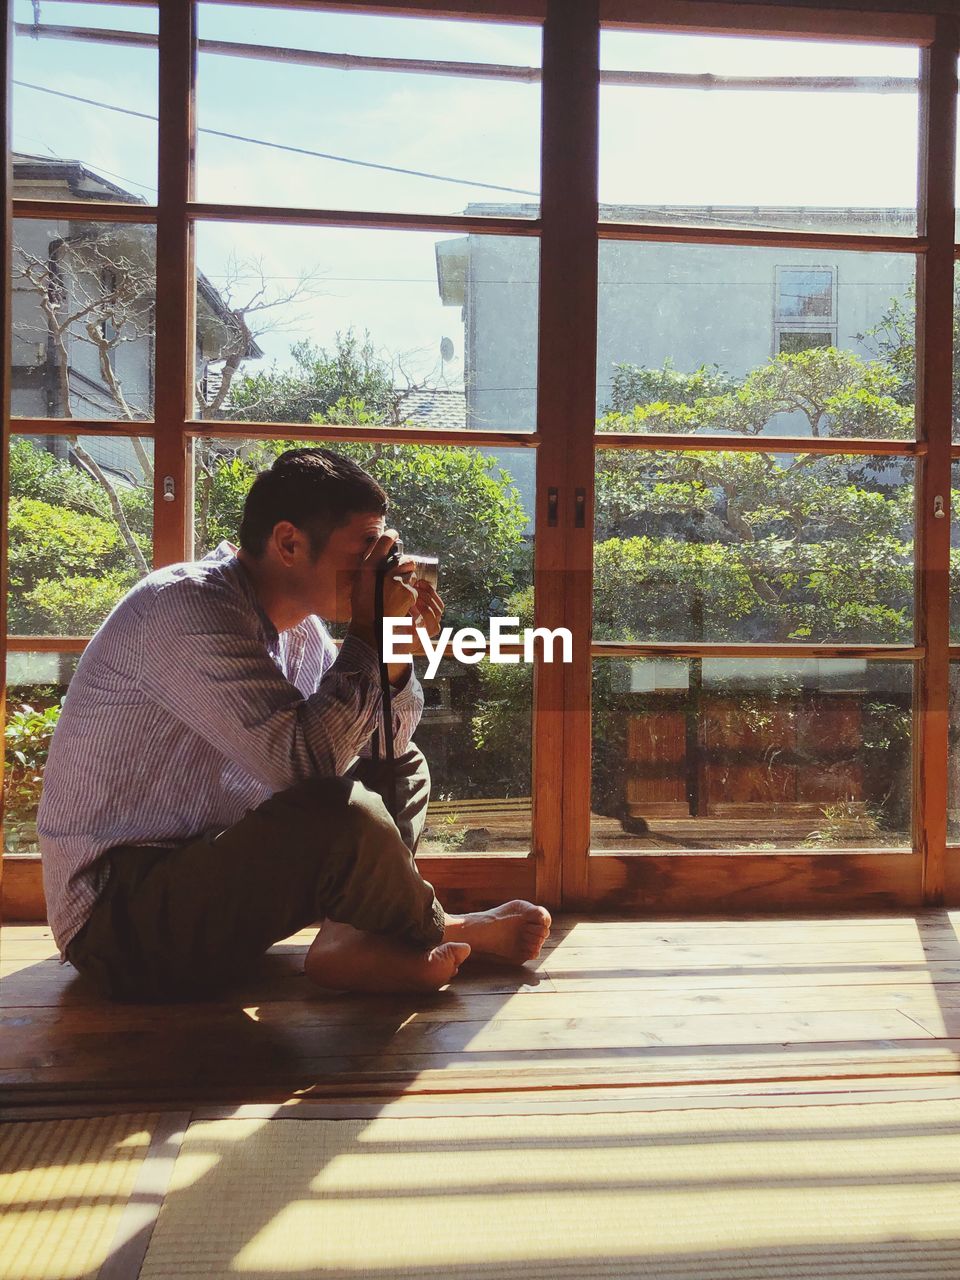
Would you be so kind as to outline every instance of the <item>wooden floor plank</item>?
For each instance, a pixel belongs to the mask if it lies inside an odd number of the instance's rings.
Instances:
[[[66,1007],[101,1007],[105,1003],[93,987],[68,964],[61,966],[55,957],[42,960],[21,959],[0,963],[0,1008],[33,1006]],[[305,948],[295,953],[266,956],[259,973],[244,983],[242,990],[243,1003],[275,1000],[296,1003],[310,998],[316,991],[302,974]],[[463,975],[462,989],[480,993],[512,995],[520,992],[553,990],[549,976],[530,971],[489,968],[471,975]]]
[[[930,985],[953,984],[960,980],[960,964],[894,964],[845,966],[808,964],[805,968],[779,969],[756,967],[752,969],[737,967],[691,970],[671,973],[653,969],[614,969],[598,973],[588,968],[553,970],[549,974],[555,990],[564,992],[635,991],[675,989],[718,990],[741,988],[761,990],[774,988],[787,990],[799,987],[820,986],[824,987],[861,985],[865,988],[879,984],[897,983]]]
[[[469,961],[449,991],[408,997],[356,997],[319,992],[302,976],[303,957],[315,931],[303,930],[272,949],[257,974],[216,1001],[168,1006],[114,1005],[104,1001],[69,965],[60,965],[48,926],[5,927],[0,938],[0,1088],[25,1104],[120,1102],[125,1098],[258,1100],[267,1098],[482,1094],[515,1091],[701,1087],[832,1088],[847,1080],[885,1088],[935,1087],[956,1077],[960,1060],[960,912],[785,920],[639,921],[561,918],[539,962],[519,969]]]
[[[706,970],[753,966],[795,972],[813,966],[821,969],[825,966],[911,964],[960,964],[960,944],[955,941],[916,941],[910,942],[866,942],[844,943],[819,942],[808,946],[794,942],[757,944],[753,943],[720,948],[708,945],[686,946],[645,943],[617,948],[603,947],[579,948],[570,943],[542,956],[533,969],[554,976],[566,970],[588,967],[598,972],[641,969],[665,972],[695,968]]]
[[[899,1010],[833,1013],[741,1015],[713,1014],[605,1018],[541,1019],[533,1023],[496,1019],[472,1022],[425,1022],[397,1017],[321,1025],[280,1015],[268,1023],[260,1010],[255,1021],[236,1015],[204,1013],[167,1022],[162,1031],[156,1030],[156,1016],[148,1011],[120,1026],[67,1031],[27,1017],[8,1020],[0,1047],[0,1068],[29,1070],[41,1059],[46,1067],[76,1062],[94,1063],[106,1036],[127,1055],[135,1054],[139,1069],[147,1053],[165,1053],[175,1074],[186,1075],[196,1070],[191,1047],[204,1040],[208,1061],[229,1069],[238,1055],[276,1061],[379,1055],[384,1062],[395,1056],[442,1055],[450,1060],[468,1062],[485,1055],[523,1055],[549,1061],[564,1055],[641,1055],[653,1046],[682,1050],[720,1046],[778,1046],[833,1042],[929,1039],[933,1034]],[[118,1068],[133,1060],[125,1055]]]
[[[943,1012],[960,1021],[960,984],[895,984],[863,986],[688,989],[678,985],[643,991],[596,991],[589,1001],[589,1015],[611,1018],[660,1015],[723,1014],[818,1013],[896,1009],[920,1017]],[[418,1005],[412,1016],[419,1022],[510,1021],[538,1021],[542,1019],[572,1019],[584,1016],[586,1005],[580,992],[541,992],[536,1000],[529,1000],[529,992],[495,995],[450,990]],[[402,997],[370,996],[359,1006],[350,997],[316,992],[297,999],[257,1002],[239,998],[233,1007],[255,1011],[262,1021],[288,1018],[328,1026],[367,1021],[405,1009]],[[36,1026],[41,1022],[67,1033],[80,1026],[88,1029],[100,1018],[116,1031],[140,1023],[145,1005],[106,1006],[99,1000],[89,1005],[13,1005],[0,1009],[0,1037],[7,1026],[15,1027],[26,1014]],[[223,1002],[191,1006],[199,1016],[224,1008]],[[183,1016],[173,1009],[170,1018]]]
[[[758,1108],[809,1106],[845,1106],[873,1103],[888,1104],[960,1100],[960,1081],[955,1077],[918,1076],[883,1079],[790,1080],[757,1085],[751,1081],[690,1084],[650,1084],[641,1088],[629,1085],[595,1088],[512,1091],[411,1093],[390,1097],[359,1094],[348,1099],[301,1097],[275,1102],[193,1103],[192,1119],[327,1119],[388,1117],[557,1114],[665,1110],[708,1110],[731,1107]],[[69,1119],[128,1112],[128,1102],[101,1101],[0,1107],[0,1120]],[[169,1115],[179,1104],[159,1108]]]
[[[2,1071],[26,1080],[37,1072],[73,1071],[79,1080],[111,1080],[132,1083],[152,1077],[181,1081],[242,1080],[246,1074],[277,1079],[285,1073],[317,1073],[441,1070],[467,1070],[494,1065],[506,1072],[526,1064],[548,1072],[558,1065],[622,1070],[627,1064],[641,1076],[670,1063],[686,1066],[700,1059],[714,1063],[752,1057],[763,1062],[773,1076],[786,1069],[792,1057],[815,1049],[836,1062],[861,1058],[924,1059],[941,1050],[956,1058],[954,1037],[934,1037],[904,1016],[898,1038],[845,1040],[823,1019],[804,1026],[801,1019],[782,1019],[779,1040],[765,1039],[765,1033],[747,1025],[699,1026],[665,1044],[638,1027],[636,1034],[625,1034],[622,1025],[602,1035],[595,1030],[535,1035],[527,1024],[504,1024],[504,1032],[473,1024],[425,1024],[416,1035],[394,1040],[390,1025],[332,1030],[216,1024],[202,1044],[203,1059],[197,1058],[198,1032],[191,1027],[122,1032],[110,1036],[111,1056],[107,1056],[102,1032],[65,1038],[27,1034],[17,1038],[17,1046],[2,1049]]]
[[[184,1097],[256,1100],[261,1096],[325,1095],[348,1096],[361,1091],[392,1096],[407,1093],[497,1091],[505,1089],[579,1089],[595,1087],[599,1079],[607,1085],[691,1084],[748,1081],[883,1079],[889,1083],[899,1076],[953,1077],[960,1067],[960,1041],[923,1041],[766,1047],[745,1046],[723,1052],[685,1051],[654,1046],[639,1054],[634,1050],[544,1056],[535,1051],[479,1054],[475,1063],[451,1062],[443,1055],[382,1055],[298,1060],[280,1067],[253,1057],[230,1075],[201,1066],[185,1080],[172,1064],[138,1052],[127,1060],[140,1072],[133,1081],[112,1063],[93,1075],[89,1061],[44,1066],[42,1075],[0,1068],[0,1088],[9,1102],[15,1095],[26,1101],[47,1097],[55,1100]]]
[[[841,945],[856,943],[913,942],[926,939],[960,943],[960,927],[948,921],[918,922],[914,917],[870,922],[850,921],[845,929],[839,921],[801,922],[739,922],[693,925],[689,922],[638,922],[635,928],[629,923],[593,923],[569,928],[562,932],[554,930],[543,949],[548,952],[564,947],[590,948],[599,947],[615,948],[646,944],[689,946],[695,945],[721,948],[778,941],[787,943],[793,940]]]
[[[960,961],[960,939],[950,929],[911,934],[874,936],[863,930],[854,938],[832,931],[822,934],[784,933],[731,937],[721,941],[709,934],[702,939],[688,930],[683,934],[641,935],[630,940],[623,933],[617,943],[601,936],[592,941],[574,932],[569,937],[552,941],[543,949],[541,969],[589,957],[600,967],[616,966],[618,959],[668,963],[672,956],[686,963],[720,965],[750,961],[791,965],[804,962],[804,957],[797,954],[799,944],[805,951],[815,947],[819,961],[858,959],[870,963],[880,960],[907,962],[924,959],[945,962]],[[46,940],[7,939],[0,950],[0,963],[6,964],[24,959],[58,959],[56,951]],[[305,953],[308,942],[283,943],[273,950],[276,955]]]
[[[960,964],[932,963],[865,965],[808,964],[802,969],[769,969],[735,966],[662,970],[658,968],[558,969],[527,974],[520,978],[489,970],[471,975],[467,965],[456,982],[457,996],[542,996],[555,993],[582,999],[586,992],[592,1001],[606,994],[631,998],[680,997],[684,992],[700,993],[703,1000],[711,993],[736,992],[757,994],[780,991],[788,1001],[790,992],[809,993],[810,989],[864,989],[863,999],[873,999],[869,991],[876,986],[943,991],[946,1003],[955,1003],[960,976]],[[36,961],[26,960],[0,965],[0,1008],[47,1007],[56,1008],[103,1007],[104,1003],[91,986],[69,966],[59,966],[56,960]],[[231,994],[228,1002],[245,1005],[274,1002],[296,1004],[316,999],[316,992],[302,975],[302,957],[269,957],[262,974]]]
[[[864,939],[878,941],[893,938],[945,933],[960,938],[960,910],[945,910],[877,915],[831,915],[811,917],[762,916],[745,919],[669,919],[643,920],[608,917],[557,917],[546,950],[575,937],[580,942],[608,946],[666,938],[679,944],[697,942],[718,945],[779,937],[785,939],[795,935],[811,940],[828,934],[846,940]],[[0,925],[0,957],[9,945],[37,940],[49,942],[51,955],[56,953],[51,926],[44,924]],[[315,926],[292,935],[277,945],[277,951],[289,946],[308,946],[318,930]]]

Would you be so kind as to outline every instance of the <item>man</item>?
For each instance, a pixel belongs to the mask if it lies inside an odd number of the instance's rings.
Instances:
[[[168,566],[147,576],[117,605],[88,645],[73,678],[49,752],[38,824],[49,918],[61,954],[112,999],[167,1000],[209,995],[250,970],[269,945],[313,923],[323,922],[304,964],[308,977],[323,987],[366,991],[436,989],[452,979],[471,950],[519,963],[537,956],[552,924],[546,909],[521,900],[461,917],[446,914],[413,863],[429,796],[429,769],[411,738],[423,708],[423,694],[410,661],[389,665],[398,811],[392,819],[381,796],[382,766],[371,758],[370,739],[381,718],[382,694],[376,648],[374,598],[377,567],[389,554],[398,534],[384,525],[389,499],[375,480],[353,462],[324,448],[289,450],[255,480],[245,502],[237,549],[225,542],[201,561]],[[398,573],[384,582],[384,615],[410,615],[432,635],[438,634],[444,602],[428,583],[411,584]],[[350,620],[339,654],[322,620]]]

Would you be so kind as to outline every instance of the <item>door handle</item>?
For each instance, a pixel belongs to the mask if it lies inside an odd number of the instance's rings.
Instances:
[[[558,522],[558,514],[559,492],[558,487],[550,486],[547,492],[547,523],[549,527],[556,527]]]

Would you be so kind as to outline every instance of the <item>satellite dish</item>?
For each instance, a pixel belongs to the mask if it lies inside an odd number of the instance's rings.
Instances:
[[[448,362],[453,359],[455,353],[454,342],[448,337],[442,337],[440,345],[440,354],[443,361]]]

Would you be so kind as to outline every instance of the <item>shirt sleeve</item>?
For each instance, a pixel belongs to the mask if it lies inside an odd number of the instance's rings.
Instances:
[[[424,696],[422,687],[416,676],[413,664],[411,662],[404,684],[391,690],[391,709],[393,714],[394,754],[400,754],[407,749],[421,717],[424,705]],[[370,757],[372,744],[372,729],[370,735],[358,754],[362,758]],[[382,719],[378,718],[374,727],[382,727]],[[383,746],[381,742],[380,750],[383,757]],[[377,678],[379,681],[379,666]]]
[[[264,645],[255,615],[230,593],[184,579],[159,591],[142,618],[140,683],[144,693],[247,772],[278,791],[313,776],[342,775],[368,742],[378,719],[381,701],[377,656],[371,647],[354,635],[348,635],[332,665],[324,671],[315,692],[306,698],[281,672]]]

